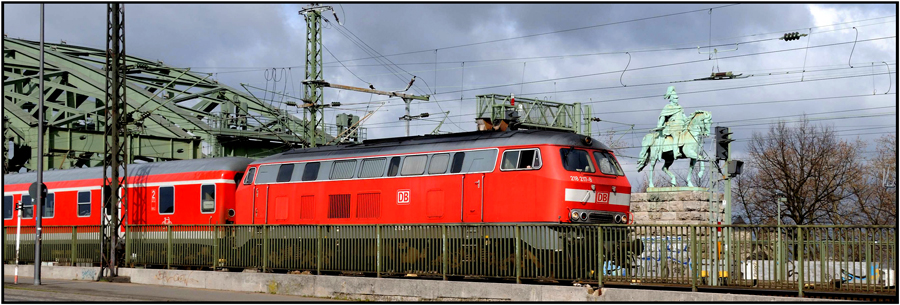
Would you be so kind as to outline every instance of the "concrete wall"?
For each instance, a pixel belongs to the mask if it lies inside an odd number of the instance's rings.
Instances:
[[[792,302],[804,300],[821,301],[817,299],[808,299],[713,293],[698,293],[615,288],[603,288],[600,292],[584,287],[447,281],[415,279],[373,278],[287,274],[245,273],[121,268],[119,274],[130,278],[132,283],[180,287],[304,296],[354,300],[389,301],[592,301],[731,301],[758,302]],[[95,280],[100,268],[78,267],[54,267],[44,266],[41,273],[44,278],[84,280]],[[20,276],[32,276],[33,266],[20,266]],[[5,275],[12,275],[14,266],[5,264]]]

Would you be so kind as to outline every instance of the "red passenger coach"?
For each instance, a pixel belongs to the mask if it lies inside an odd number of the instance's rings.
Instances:
[[[218,158],[210,159],[133,164],[128,165],[128,210],[121,213],[124,224],[224,224],[229,212],[235,207],[234,195],[236,181],[240,181],[246,166],[253,160],[244,158]],[[100,225],[103,199],[102,182],[102,168],[89,168],[49,171],[44,172],[44,181],[48,188],[47,199],[42,207],[43,226],[64,225]],[[3,206],[4,226],[15,226],[18,215],[14,212],[15,203],[23,202],[22,226],[35,226],[32,201],[28,194],[28,187],[36,181],[36,173],[30,173],[4,175]]]
[[[629,223],[631,186],[610,149],[600,142],[574,133],[536,130],[519,130],[503,132],[478,132],[372,140],[363,143],[294,150],[262,159],[250,164],[236,194],[237,201],[235,223],[242,224],[401,224],[424,223]]]

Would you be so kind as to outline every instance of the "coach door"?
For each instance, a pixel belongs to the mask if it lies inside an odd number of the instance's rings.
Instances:
[[[484,173],[479,173],[475,174],[465,174],[462,181],[463,187],[463,206],[462,213],[463,222],[483,222],[484,192],[485,185],[484,184]]]

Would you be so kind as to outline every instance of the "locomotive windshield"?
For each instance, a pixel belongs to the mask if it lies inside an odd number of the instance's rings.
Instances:
[[[611,175],[623,176],[624,172],[614,157],[609,152],[601,151],[595,151],[594,156],[596,160],[598,168],[600,169],[601,173]]]
[[[595,172],[594,166],[590,159],[588,152],[584,150],[564,148],[560,149],[562,162],[565,169],[571,171],[586,172],[591,173]]]

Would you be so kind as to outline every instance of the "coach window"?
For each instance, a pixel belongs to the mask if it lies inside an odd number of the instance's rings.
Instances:
[[[160,186],[159,189],[159,208],[158,210],[159,214],[174,214],[174,187],[170,186]]]
[[[539,169],[541,165],[540,153],[538,149],[526,149],[524,150],[509,150],[504,152],[502,160],[501,170],[511,170],[534,169]]]
[[[418,175],[422,175],[425,171],[425,167],[427,160],[427,155],[418,155],[416,156],[407,156],[405,159],[401,168],[401,176]]]
[[[390,177],[397,176],[398,173],[400,168],[400,164],[401,158],[399,157],[392,157],[390,162],[387,176]]]
[[[312,163],[307,163],[304,169],[303,175],[302,177],[302,181],[313,181],[317,180],[320,167],[320,163],[318,162],[310,162]]]
[[[428,174],[441,174],[446,173],[449,161],[449,154],[445,153],[441,154],[434,154],[431,159],[431,164],[430,162],[429,167]]]
[[[356,168],[357,160],[344,160],[340,161],[334,161],[332,166],[332,170],[330,175],[330,179],[334,180],[341,179],[348,179],[352,178]]]
[[[278,174],[280,164],[273,164],[271,165],[263,165],[259,167],[255,184],[263,184],[268,183],[275,182]]]
[[[11,196],[4,196],[3,199],[3,218],[6,219],[12,219],[13,217],[14,206],[13,201],[13,197]]]
[[[44,203],[41,207],[41,218],[53,218],[55,214],[55,195],[52,193],[48,193],[44,199]]]
[[[30,196],[28,195],[22,195],[21,197],[22,209],[22,218],[25,219],[29,219],[33,218],[33,202]]]
[[[381,177],[383,174],[386,161],[386,158],[371,158],[369,159],[364,159],[360,167],[359,178],[368,178]]]
[[[590,158],[587,152],[583,150],[564,148],[560,149],[561,157],[563,164],[564,168],[569,171],[573,171],[593,173],[595,170]]]
[[[623,176],[625,174],[613,156],[609,152],[601,151],[597,151],[593,153],[599,169],[601,173],[611,175]]]
[[[201,213],[210,213],[215,212],[215,196],[216,188],[214,184],[206,184],[201,186]]]
[[[91,191],[82,191],[77,193],[77,213],[78,217],[86,217],[90,216],[91,212]]]
[[[450,173],[460,173],[462,169],[463,163],[465,157],[465,153],[463,152],[458,152],[453,155],[451,166],[450,169]]]
[[[293,171],[294,168],[294,164],[283,164],[279,166],[278,173],[277,172],[276,182],[289,182],[291,178]]]
[[[243,183],[244,185],[248,185],[252,183],[256,172],[256,167],[251,167],[248,171],[244,179]]]

